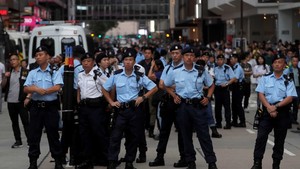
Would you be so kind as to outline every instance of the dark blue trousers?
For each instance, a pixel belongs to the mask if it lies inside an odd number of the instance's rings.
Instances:
[[[141,119],[139,119],[140,115],[138,114],[142,113],[141,109],[141,105],[137,107],[132,107],[125,109],[124,110],[120,109],[115,121],[115,125],[113,130],[112,131],[110,139],[108,154],[108,160],[111,161],[118,161],[118,156],[120,151],[120,147],[121,141],[123,137],[123,133],[125,133],[126,142],[125,146],[126,150],[125,162],[133,162],[135,159],[139,140],[141,128],[140,123],[141,125]]]
[[[101,152],[100,154],[103,159],[102,160],[106,161],[107,159],[107,148],[108,143],[107,130],[107,125],[108,115],[104,110],[102,106],[96,107],[94,107],[83,105],[80,106],[79,117],[79,130],[83,145],[83,154],[86,159],[86,160],[90,160],[94,153],[99,154],[100,151]],[[99,145],[99,146],[94,145],[96,144],[95,143]],[[95,152],[95,147],[97,152]]]
[[[58,111],[57,106],[49,106],[42,108],[38,107],[37,105],[33,104],[30,108],[29,110],[30,114],[29,113],[30,118],[29,127],[29,139],[28,137],[29,151],[28,156],[32,159],[38,159],[39,156],[41,152],[40,151],[40,144],[42,133],[43,128],[45,127],[49,144],[51,154],[54,159],[56,159],[61,158],[62,154],[61,143],[60,145],[58,129],[59,127],[59,115]]]
[[[237,83],[232,85],[232,115],[233,123],[238,123],[238,117],[241,123],[245,123],[245,113],[242,105],[243,95],[243,89],[241,84],[237,84]]]
[[[255,147],[254,152],[254,158],[255,160],[259,160],[263,159],[263,156],[265,151],[269,133],[274,129],[274,138],[275,138],[273,150],[272,158],[276,160],[282,160],[282,158],[284,150],[284,144],[287,132],[288,126],[290,125],[290,121],[289,106],[279,108],[278,112],[279,112],[277,117],[275,118],[270,117],[270,116],[265,107],[263,107],[264,114],[260,121],[257,135]]]
[[[173,100],[169,100],[166,106],[167,106],[166,112],[162,112],[162,109],[161,112],[161,126],[160,131],[159,140],[156,151],[157,151],[158,154],[165,154],[168,142],[172,127],[173,124],[173,122],[178,129],[178,126],[176,120],[176,112],[175,112]],[[184,159],[184,149],[182,136],[180,130],[178,130],[178,145],[180,157]]]
[[[225,112],[225,119],[227,124],[230,124],[231,122],[231,116],[230,99],[230,93],[228,87],[223,88],[219,86],[216,86],[214,93],[215,97],[215,116],[217,125],[222,123],[222,106],[224,106]]]
[[[182,134],[184,146],[185,157],[187,162],[192,162],[196,160],[196,156],[195,158],[196,153],[193,144],[193,139],[192,141],[193,133],[193,129],[197,130],[196,131],[199,142],[205,157],[206,162],[209,163],[216,162],[216,157],[214,152],[211,138],[209,134],[209,130],[207,120],[207,107],[200,107],[199,105],[195,105],[191,104],[181,103],[177,111],[177,120],[179,128]]]

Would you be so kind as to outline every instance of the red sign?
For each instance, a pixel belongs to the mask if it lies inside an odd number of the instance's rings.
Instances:
[[[0,11],[0,15],[7,15],[8,14],[8,10],[4,9],[3,9],[1,10]]]

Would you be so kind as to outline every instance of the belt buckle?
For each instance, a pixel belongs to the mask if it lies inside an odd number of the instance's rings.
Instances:
[[[38,107],[43,108],[47,107],[46,106],[45,102],[39,102],[38,105]]]
[[[192,104],[192,99],[186,99],[186,103],[188,104]]]
[[[129,108],[130,106],[131,105],[127,102],[128,103],[124,103],[125,108]]]

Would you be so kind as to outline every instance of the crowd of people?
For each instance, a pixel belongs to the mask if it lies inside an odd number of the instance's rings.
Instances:
[[[20,115],[29,148],[28,154],[30,163],[29,169],[36,169],[40,151],[39,145],[44,127],[47,134],[51,154],[55,161],[55,169],[62,169],[67,160],[72,165],[76,165],[80,169],[89,169],[96,165],[103,165],[110,169],[114,169],[122,162],[126,162],[125,169],[135,169],[133,163],[146,163],[147,142],[145,130],[149,137],[158,141],[156,158],[148,163],[150,167],[161,166],[165,165],[164,157],[173,123],[178,135],[179,160],[173,164],[175,168],[186,167],[190,169],[196,169],[195,157],[196,153],[192,141],[193,131],[196,133],[209,169],[217,169],[216,159],[211,138],[223,138],[218,129],[230,130],[234,127],[246,128],[246,122],[245,113],[249,113],[249,98],[254,88],[257,93],[257,113],[260,111],[258,133],[254,150],[254,166],[250,169],[261,169],[268,134],[274,129],[275,141],[273,157],[273,169],[279,169],[287,129],[298,123],[298,113],[300,85],[300,74],[299,61],[300,43],[283,43],[279,41],[276,45],[266,42],[260,43],[254,42],[248,46],[246,51],[232,47],[230,43],[214,42],[205,46],[183,43],[174,43],[164,46],[150,45],[142,47],[136,46],[124,49],[119,49],[99,47],[92,53],[88,53],[80,46],[73,47],[74,71],[72,98],[73,108],[71,118],[67,118],[63,112],[59,113],[61,106],[61,96],[66,68],[63,55],[50,56],[47,47],[43,46],[38,47],[35,52],[35,65],[30,65],[29,71],[26,66],[21,66],[21,61],[16,53],[9,56],[9,71],[3,73],[2,85],[5,90],[5,100],[8,104],[8,110],[12,123],[15,140],[12,149],[23,146],[18,119]],[[119,159],[122,138],[125,138],[125,156]],[[154,133],[156,125],[159,133]],[[77,135],[73,132],[78,128]],[[60,137],[59,130],[63,130]]]

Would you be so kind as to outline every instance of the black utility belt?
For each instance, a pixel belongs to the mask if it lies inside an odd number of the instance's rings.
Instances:
[[[95,98],[90,98],[82,99],[79,104],[81,105],[90,106],[96,107],[101,106],[102,102],[103,104],[104,98],[102,97],[99,97]]]
[[[215,89],[220,89],[218,90],[222,89],[227,90],[229,86],[223,87],[219,85],[217,85],[216,84]]]
[[[128,102],[121,102],[120,105],[119,109],[127,109],[135,107],[136,100],[132,100]]]
[[[191,104],[195,105],[199,104],[200,106],[200,102],[205,98],[203,97],[199,98],[190,98],[192,99],[188,98],[184,99],[185,98],[181,98],[181,102],[183,103],[193,105]]]
[[[58,105],[58,100],[50,101],[38,101],[32,100],[31,102],[32,106],[34,106],[40,108],[44,108],[51,107],[57,105]]]

